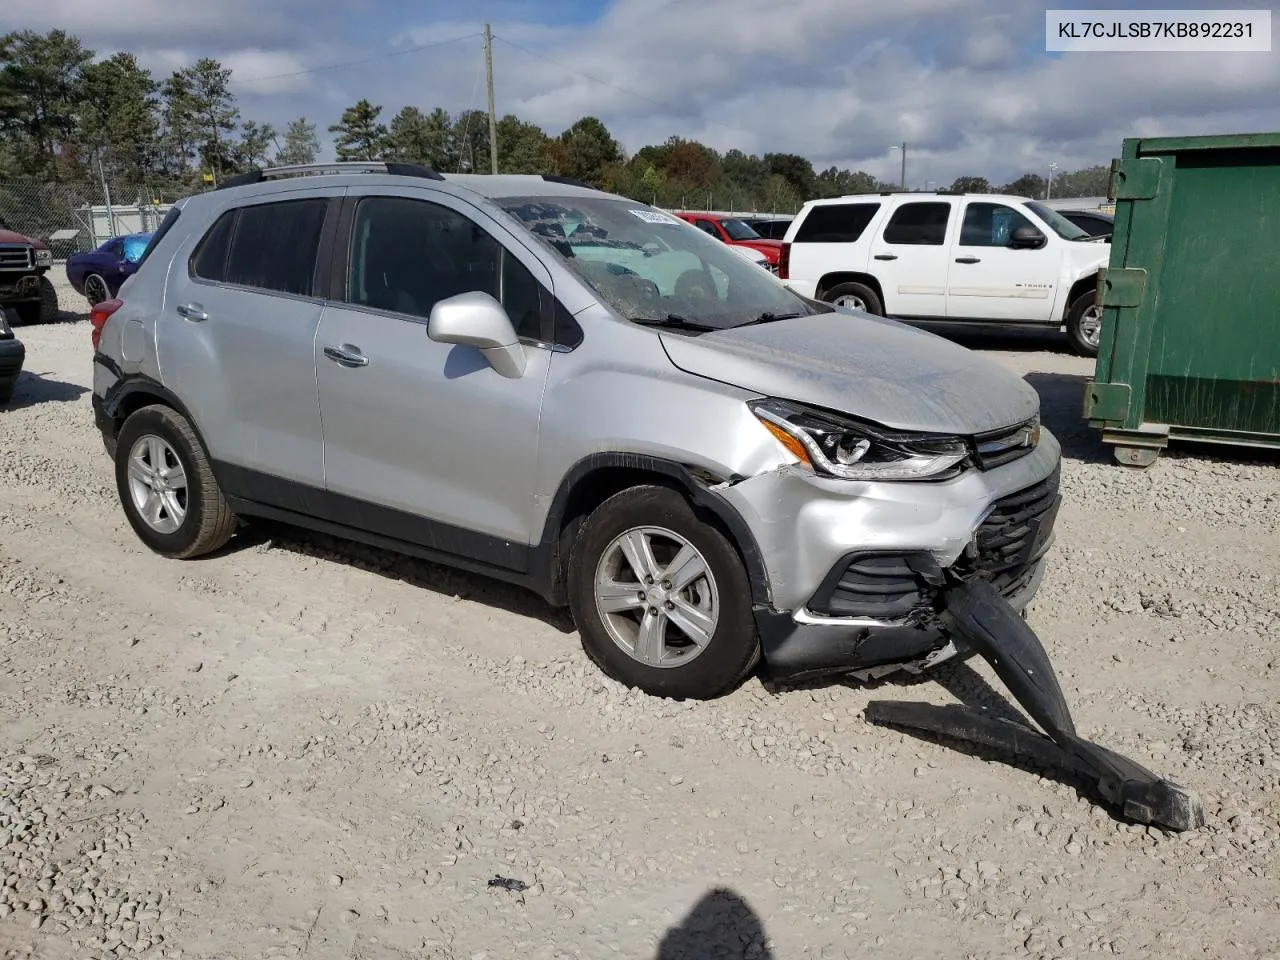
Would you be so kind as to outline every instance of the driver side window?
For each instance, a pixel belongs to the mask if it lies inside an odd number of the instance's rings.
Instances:
[[[347,277],[346,299],[349,303],[426,319],[437,302],[462,293],[478,291],[491,295],[504,306],[520,338],[543,340],[543,306],[550,298],[532,274],[490,234],[465,216],[449,208],[421,200],[393,197],[371,197],[360,200],[354,219]]]
[[[1008,247],[1013,230],[1023,227],[1033,227],[1032,223],[1023,215],[1011,207],[1003,204],[977,202],[968,204],[963,218],[959,246]]]

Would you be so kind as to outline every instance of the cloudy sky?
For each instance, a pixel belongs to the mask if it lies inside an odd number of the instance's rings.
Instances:
[[[319,122],[322,134],[347,105],[364,96],[383,106],[386,120],[406,104],[460,110],[485,107],[481,35],[486,19],[493,27],[497,110],[537,122],[554,135],[586,113],[601,118],[629,152],[676,134],[728,150],[799,152],[821,169],[834,164],[896,180],[901,157],[891,144],[908,142],[908,182],[920,186],[970,173],[1001,181],[1057,163],[1059,171],[1111,161],[1125,136],[1280,130],[1280,53],[1045,53],[1044,10],[1072,5],[1023,0],[468,0],[138,0],[104,6],[97,0],[45,0],[6,6],[3,29],[64,27],[101,55],[128,49],[159,75],[207,54],[231,66],[243,117],[282,126],[298,114]],[[1189,9],[1259,7],[1257,3],[1167,0],[1145,6]],[[1096,0],[1074,6],[1133,10],[1138,5]]]

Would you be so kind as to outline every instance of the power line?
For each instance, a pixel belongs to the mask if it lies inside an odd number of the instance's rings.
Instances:
[[[357,60],[343,62],[297,71],[266,76],[241,79],[233,78],[231,84],[248,84],[307,75],[323,71],[364,64],[416,53],[429,49],[470,39],[482,35],[477,31],[470,34],[380,54]]]

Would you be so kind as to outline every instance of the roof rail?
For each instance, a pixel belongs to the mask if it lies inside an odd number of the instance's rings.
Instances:
[[[226,189],[254,184],[267,180],[297,175],[360,173],[379,173],[436,180],[444,179],[438,172],[418,164],[388,161],[339,161],[341,162],[291,165],[265,168],[256,168],[223,181],[216,189]]]

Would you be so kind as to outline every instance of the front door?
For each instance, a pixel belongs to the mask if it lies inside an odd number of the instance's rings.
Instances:
[[[552,353],[542,345],[544,318],[550,316],[551,277],[530,253],[475,207],[448,195],[422,189],[351,190],[349,232],[336,241],[346,248],[345,289],[325,308],[314,349],[324,434],[324,462],[330,514],[337,521],[445,553],[519,570],[534,540],[533,513],[541,398]],[[511,380],[495,372],[476,348],[433,342],[426,331],[432,306],[440,300],[468,291],[486,291],[502,301],[525,345],[529,363],[523,377]]]
[[[1049,236],[1044,247],[1015,249],[1009,245],[1013,230],[1023,227],[1038,229],[1027,217],[1009,204],[976,200],[965,203],[948,279],[947,314],[950,319],[1004,320],[1014,322],[1047,322],[1051,320],[1062,255],[1059,238]]]
[[[324,304],[315,287],[317,255],[330,198],[312,191],[272,196],[270,202],[257,202],[227,211],[206,232],[179,251],[170,268],[162,321],[156,324],[158,358],[163,378],[182,396],[230,493],[288,508],[298,504],[276,480],[284,479],[320,490],[323,486],[322,429],[315,382],[314,343]]]
[[[895,209],[878,236],[872,241],[869,271],[881,282],[886,315],[896,317],[942,318],[946,316],[946,289],[948,270],[947,234],[953,208],[950,201],[907,201]]]

